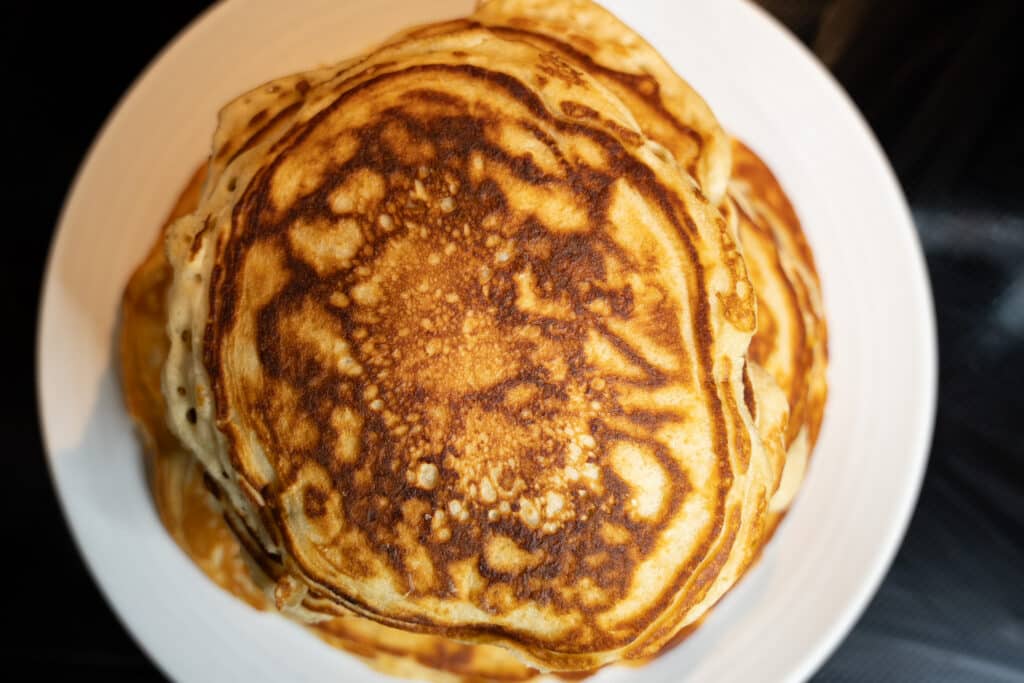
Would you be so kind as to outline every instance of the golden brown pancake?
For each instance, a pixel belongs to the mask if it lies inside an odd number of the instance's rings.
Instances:
[[[320,625],[340,645],[399,675],[421,675],[437,667],[492,679],[519,680],[533,673],[500,650],[454,643],[440,636],[501,645],[541,668],[576,671],[652,655],[697,622],[756,558],[799,483],[824,402],[825,333],[813,260],[782,190],[751,151],[736,147],[742,164],[718,213],[704,196],[720,199],[729,169],[729,146],[706,104],[635,34],[593,3],[492,0],[469,20],[412,30],[372,53],[342,64],[278,80],[238,98],[221,112],[206,189],[198,210],[175,225],[167,246],[175,270],[168,328],[172,348],[163,387],[172,428],[205,469],[211,495],[201,487],[197,464],[165,430],[150,429],[149,441],[164,453],[154,483],[164,523],[210,576],[257,605],[266,591],[277,609]],[[141,327],[135,358],[123,357],[127,376],[151,370],[167,350],[153,345],[153,291],[167,287],[167,266],[154,254],[126,294],[126,328]],[[133,413],[158,408],[151,374],[125,396]],[[754,326],[754,291],[763,310],[754,347],[745,352]],[[257,566],[249,578],[237,553],[240,541]],[[752,266],[749,280],[737,239]]]
[[[121,376],[125,403],[145,442],[151,489],[161,521],[179,546],[212,581],[257,609],[267,609],[268,600],[251,575],[252,565],[244,560],[240,543],[223,518],[218,502],[204,482],[205,472],[193,456],[184,449],[166,426],[166,405],[160,389],[160,372],[169,346],[166,335],[166,296],[172,273],[164,252],[162,234],[129,281],[123,300],[120,345]],[[324,621],[312,627],[313,631],[330,644],[355,655],[378,670],[390,675],[434,681],[523,681],[535,676],[536,672],[520,663],[507,650],[485,645],[469,645],[430,635],[401,631],[353,615]],[[171,220],[195,210],[206,168],[196,173],[171,212]]]
[[[301,102],[213,176],[198,211],[174,225],[167,245],[175,272],[169,320],[171,347],[164,385],[173,429],[215,479],[234,529],[273,580],[277,607],[305,619],[352,611],[392,626],[505,646],[543,668],[577,670],[649,654],[706,611],[738,577],[759,549],[768,499],[778,482],[748,408],[744,354],[754,327],[753,291],[726,223],[662,148],[645,137],[627,107],[600,82],[555,53],[480,28],[391,45],[329,77],[296,80]]]
[[[203,469],[167,430],[159,374],[168,346],[165,330],[166,291],[172,275],[159,238],[127,286],[122,309],[121,368],[125,401],[147,444],[152,491],[161,520],[173,538],[213,582],[260,610],[268,607],[265,596],[252,579],[237,539],[222,517],[217,502],[203,482]],[[359,657],[378,670],[391,675],[437,681],[460,680],[524,681],[537,674],[502,649],[489,646],[472,646],[433,636],[394,629],[353,616],[321,622],[313,631],[333,645]],[[206,170],[200,168],[179,198],[171,214],[172,220],[195,209]],[[796,335],[779,336],[775,325],[760,325],[753,341],[754,348],[777,350],[782,343],[792,343]],[[747,203],[778,202],[778,184],[749,182]],[[754,269],[751,276],[759,291],[769,276],[782,277],[784,270],[764,272]],[[737,159],[745,159],[753,153],[737,141]],[[759,424],[766,419],[766,408],[756,411]],[[768,240],[768,249],[775,248],[775,240]],[[745,163],[743,169],[763,167]],[[771,437],[762,429],[767,444]]]
[[[217,503],[203,482],[203,469],[167,430],[159,373],[167,351],[165,298],[172,274],[160,238],[135,273],[126,289],[122,311],[121,368],[125,401],[146,442],[152,490],[160,517],[171,536],[203,571],[220,586],[256,608],[266,608],[266,598],[251,577],[238,541],[221,516]],[[325,621],[313,628],[330,643],[360,657],[379,670],[391,675],[442,681],[454,676],[462,680],[526,680],[536,674],[501,648],[473,646],[427,635],[404,632],[353,616]],[[798,364],[810,334],[780,334],[775,318],[803,321],[808,315],[771,314],[767,303],[761,303],[761,321],[751,347],[751,357],[763,363],[774,357],[793,360],[795,371],[775,375],[791,395],[794,386],[807,388],[816,384],[808,374],[823,371],[823,362]],[[796,232],[797,244],[803,243],[795,216],[777,182],[756,155],[739,141],[735,141],[738,174],[732,185],[732,193],[743,192],[745,206],[775,206],[773,214],[787,217],[786,229]],[[773,231],[763,220],[756,225],[745,213],[743,236],[748,259],[774,264],[774,268],[751,267],[751,278],[762,299],[775,300],[760,293],[780,282],[787,292],[788,274],[778,261],[752,252],[759,249],[774,250],[786,240],[766,239]],[[206,168],[195,174],[171,212],[171,220],[195,210]],[[814,266],[808,249],[800,254],[812,274]],[[793,295],[791,301],[798,307],[810,300]],[[764,407],[756,412],[759,424],[766,419]],[[773,442],[767,430],[761,429],[766,444]],[[815,317],[823,332],[824,321]],[[800,399],[789,399],[796,406]]]

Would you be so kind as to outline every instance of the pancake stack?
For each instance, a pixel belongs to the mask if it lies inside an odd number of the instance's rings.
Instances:
[[[819,428],[825,396],[826,334],[814,261],[785,193],[757,156],[724,133],[706,104],[639,36],[594,3],[492,0],[467,19],[408,30],[355,60],[270,82],[222,109],[206,176],[183,195],[164,247],[153,251],[126,291],[122,356],[126,399],[153,453],[154,489],[163,520],[177,540],[217,582],[258,606],[271,605],[390,672],[422,677],[439,672],[520,681],[537,670],[578,672],[651,657],[700,620],[752,563],[793,499]]]

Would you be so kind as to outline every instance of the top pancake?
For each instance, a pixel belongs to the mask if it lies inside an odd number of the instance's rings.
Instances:
[[[725,221],[660,146],[646,139],[628,108],[604,85],[560,56],[480,28],[392,44],[328,77],[298,78],[266,132],[217,136],[232,151],[210,182],[198,211],[173,228],[167,248],[175,272],[169,320],[171,347],[164,387],[173,428],[221,486],[238,528],[262,562],[278,565],[280,607],[305,612],[345,608],[391,625],[506,646],[543,667],[576,670],[650,653],[706,610],[736,579],[759,548],[767,499],[776,483],[746,404],[744,354],[754,327],[753,291]],[[230,120],[263,122],[270,115],[235,116],[249,105],[235,103]]]

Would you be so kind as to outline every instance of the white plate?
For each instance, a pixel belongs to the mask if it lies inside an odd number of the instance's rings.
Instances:
[[[875,140],[849,100],[800,44],[758,9],[741,1],[609,1],[605,4],[651,41],[705,96],[724,124],[765,157],[790,193],[814,248],[823,282],[831,339],[830,395],[823,432],[804,488],[787,520],[755,569],[687,642],[640,671],[646,680],[739,681],[796,680],[809,677],[841,639],[872,595],[895,553],[916,499],[931,435],[936,391],[936,350],[931,297],[919,245],[900,189]],[[374,2],[236,0],[213,7],[174,41],[139,79],[110,117],[82,167],[64,207],[45,282],[38,341],[40,406],[52,475],[69,524],[98,585],[140,644],[170,677],[184,681],[369,681],[382,677],[277,615],[256,613],[206,580],[162,530],[145,485],[140,450],[120,401],[113,343],[121,291],[134,265],[140,260],[183,182],[207,151],[218,108],[232,96],[275,76],[338,60],[409,24],[466,14],[473,0],[378,0]],[[641,675],[637,670],[611,668],[594,679],[607,682]]]

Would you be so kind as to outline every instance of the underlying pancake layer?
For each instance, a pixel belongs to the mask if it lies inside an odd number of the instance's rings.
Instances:
[[[648,653],[702,613],[733,582],[759,547],[764,508],[775,481],[743,398],[744,354],[753,326],[753,293],[725,223],[674,165],[642,136],[627,109],[608,90],[555,54],[473,30],[392,46],[323,82],[305,79],[301,103],[215,177],[198,212],[177,225],[168,242],[175,273],[169,329],[173,346],[164,383],[174,428],[224,489],[240,531],[264,563],[279,564],[279,607],[327,612],[341,606],[393,625],[503,644],[547,667],[575,669]]]
[[[728,199],[722,211],[735,223],[758,301],[758,330],[750,346],[749,359],[767,370],[783,389],[790,407],[789,425],[785,440],[788,456],[779,489],[771,503],[771,525],[775,524],[792,500],[802,480],[808,457],[817,439],[827,394],[827,329],[822,307],[820,286],[812,254],[804,236],[798,219],[783,189],[764,162],[741,142],[733,140],[734,173],[729,184]]]

